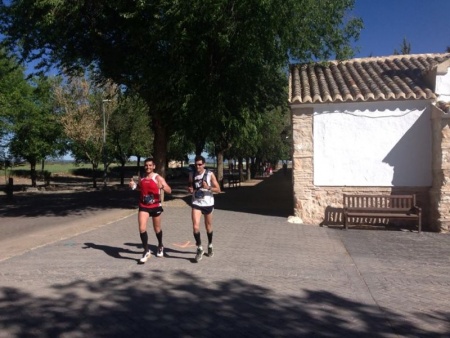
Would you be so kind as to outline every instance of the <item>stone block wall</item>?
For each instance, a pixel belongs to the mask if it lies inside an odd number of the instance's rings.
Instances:
[[[432,116],[432,132],[433,137],[432,166],[433,180],[429,195],[430,202],[431,206],[430,211],[430,216],[432,223],[432,230],[436,231],[447,232],[450,230],[450,146],[450,116],[434,106]]]
[[[313,108],[308,109],[301,109],[301,114],[292,114],[293,138],[293,152],[292,156],[293,162],[293,172],[294,208],[295,216],[300,217],[303,223],[310,223],[306,220],[310,220],[315,212],[311,203],[312,197],[313,169],[313,132],[312,128],[313,122]]]

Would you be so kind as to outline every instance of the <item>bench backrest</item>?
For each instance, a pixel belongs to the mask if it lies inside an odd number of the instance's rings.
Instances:
[[[344,208],[357,209],[379,209],[402,210],[409,210],[416,206],[416,199],[415,195],[353,195],[343,194],[344,198],[343,202]]]

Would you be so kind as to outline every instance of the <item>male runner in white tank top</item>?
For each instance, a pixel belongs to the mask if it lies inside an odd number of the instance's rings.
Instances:
[[[203,213],[208,242],[208,256],[213,257],[213,247],[212,242],[213,236],[212,215],[214,208],[214,192],[219,193],[220,191],[220,186],[213,172],[205,169],[205,158],[202,156],[195,156],[195,170],[189,176],[189,183],[188,190],[192,195],[192,213],[193,233],[197,247],[195,261],[198,262],[202,259],[204,252],[202,245],[200,233],[200,222],[201,216]]]

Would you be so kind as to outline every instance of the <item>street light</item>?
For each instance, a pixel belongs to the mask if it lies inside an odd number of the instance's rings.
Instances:
[[[106,180],[107,182],[107,173],[106,154],[106,119],[104,105],[105,102],[111,102],[111,100],[109,99],[103,99],[102,101],[102,105],[103,125],[103,145],[102,152],[104,168],[103,179],[104,187],[105,189],[107,185]]]

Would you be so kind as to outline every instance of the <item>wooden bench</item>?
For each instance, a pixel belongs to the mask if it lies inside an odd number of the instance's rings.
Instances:
[[[239,174],[228,174],[227,179],[229,186],[229,188],[233,187],[237,187],[241,185],[240,176]]]
[[[380,219],[387,220],[395,218],[400,219],[404,219],[417,221],[418,225],[418,232],[421,233],[421,209],[416,204],[416,199],[415,195],[355,195],[343,194],[343,205],[344,209],[343,216],[345,230],[348,229],[349,218],[354,218],[362,220],[367,219]]]

